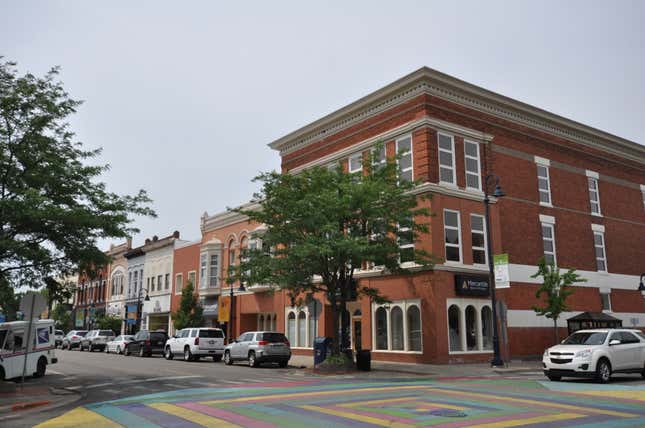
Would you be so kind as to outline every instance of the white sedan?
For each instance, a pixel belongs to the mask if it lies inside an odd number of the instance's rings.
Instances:
[[[125,349],[127,344],[133,340],[134,336],[130,335],[119,335],[114,340],[107,342],[105,350],[106,353],[114,352],[118,354],[122,354]]]

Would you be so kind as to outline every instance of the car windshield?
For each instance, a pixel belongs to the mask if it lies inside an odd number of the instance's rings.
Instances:
[[[285,338],[284,334],[280,333],[270,332],[264,332],[266,333],[261,333],[261,338],[258,339],[261,340],[267,341],[271,343],[275,343],[286,342],[286,338]]]
[[[165,340],[167,336],[166,335],[165,333],[157,332],[153,332],[151,333],[150,334],[150,339],[153,340]]]
[[[126,341],[130,341],[134,340],[134,336],[130,335],[124,335],[123,337],[122,335],[122,340]]]
[[[112,336],[115,334],[110,330],[101,330],[100,332],[99,330],[99,335],[102,336]]]
[[[563,344],[568,345],[599,345],[603,344],[607,336],[607,333],[601,332],[580,332],[573,334],[563,341]]]
[[[56,330],[55,333],[57,335],[64,335],[64,332],[61,330]]]
[[[217,330],[213,329],[214,330],[199,330],[199,337],[202,338],[223,338],[224,336],[223,332],[221,330]]]
[[[75,334],[78,336],[82,336],[82,337],[86,336],[88,332],[86,331],[77,331]]]
[[[7,332],[7,330],[0,330],[0,349],[3,346]]]
[[[640,332],[636,332],[634,333],[638,336],[643,340],[645,340],[645,333]],[[1,344],[1,340],[0,342]]]

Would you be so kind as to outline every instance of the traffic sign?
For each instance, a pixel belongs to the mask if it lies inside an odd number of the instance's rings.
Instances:
[[[20,311],[24,313],[25,319],[33,319],[34,315],[36,317],[44,311],[47,305],[45,297],[40,293],[30,291],[25,294],[22,298],[20,304]]]

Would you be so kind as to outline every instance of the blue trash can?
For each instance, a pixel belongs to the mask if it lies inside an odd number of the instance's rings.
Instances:
[[[329,353],[330,348],[332,339],[327,337],[316,337],[314,341],[314,366],[321,364],[326,358]]]

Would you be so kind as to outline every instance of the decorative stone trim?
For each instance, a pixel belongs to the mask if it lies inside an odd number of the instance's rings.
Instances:
[[[591,231],[604,233],[605,231],[605,227],[604,225],[596,224],[591,224],[591,229],[593,230]]]
[[[539,219],[541,223],[556,224],[556,220],[554,216],[553,216],[541,214],[539,215]]]

